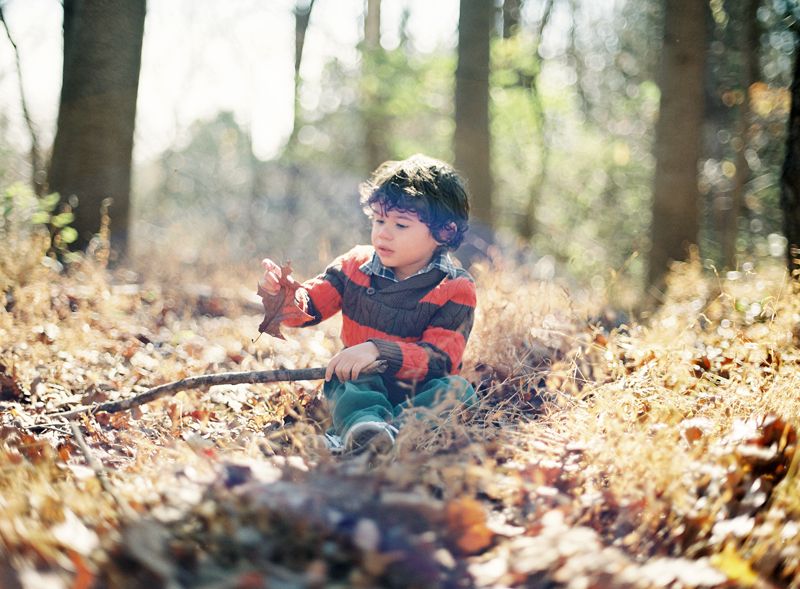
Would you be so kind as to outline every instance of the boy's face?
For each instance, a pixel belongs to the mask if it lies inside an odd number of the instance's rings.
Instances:
[[[428,226],[420,220],[415,212],[385,209],[373,204],[372,211],[372,223],[371,242],[381,262],[385,266],[392,269],[398,279],[402,280],[414,274],[428,264],[439,245],[433,237]]]

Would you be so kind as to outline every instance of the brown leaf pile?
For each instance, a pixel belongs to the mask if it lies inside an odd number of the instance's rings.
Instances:
[[[200,373],[323,365],[337,349],[335,324],[293,331],[290,339],[253,343],[253,332],[263,305],[266,329],[275,332],[277,318],[296,285],[286,267],[281,301],[259,302],[225,270],[157,279],[125,269],[110,273],[85,261],[66,274],[38,269],[33,279],[7,286],[0,321],[0,587],[52,587],[665,587],[798,586],[800,582],[800,487],[797,483],[800,364],[796,341],[800,309],[779,272],[709,281],[694,265],[677,268],[667,302],[645,325],[621,325],[612,332],[590,318],[606,315],[555,285],[524,280],[519,270],[487,271],[479,277],[479,313],[464,372],[478,385],[482,401],[476,410],[433,413],[402,427],[393,459],[334,459],[318,439],[329,423],[318,382],[226,386],[180,393],[127,413],[84,415],[77,422],[90,455],[85,454],[68,424],[47,414],[82,404],[119,399],[166,381]]]

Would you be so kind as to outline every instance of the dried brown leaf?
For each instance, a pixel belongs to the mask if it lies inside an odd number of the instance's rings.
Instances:
[[[487,525],[487,516],[484,506],[478,501],[469,497],[465,497],[448,502],[445,512],[447,526],[457,547],[465,554],[475,554],[487,548],[492,542],[494,535]]]
[[[14,376],[15,375],[9,373],[4,365],[0,364],[0,400],[17,400],[23,396],[23,393]]]
[[[292,270],[290,262],[288,262],[281,267],[280,290],[274,296],[258,285],[258,294],[261,298],[265,313],[263,321],[259,326],[259,331],[280,339],[285,339],[280,330],[281,323],[287,319],[299,319],[307,322],[313,318],[296,306],[287,306],[288,302],[294,301],[295,293],[301,284],[291,277]]]

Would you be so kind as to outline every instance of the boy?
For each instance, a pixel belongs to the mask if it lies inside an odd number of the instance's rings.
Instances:
[[[371,246],[358,246],[334,260],[324,273],[302,284],[291,303],[310,315],[313,320],[285,320],[283,324],[296,327],[316,324],[341,310],[344,316],[341,335],[345,348],[332,358],[327,367],[324,393],[330,405],[335,436],[327,436],[329,445],[343,444],[347,453],[369,449],[383,453],[392,449],[397,430],[392,424],[407,407],[433,406],[450,393],[467,405],[475,400],[474,388],[459,375],[461,360],[473,322],[476,300],[475,283],[469,274],[453,264],[447,253],[460,245],[468,226],[469,202],[462,178],[446,163],[418,154],[405,160],[385,162],[360,189],[362,206],[372,223]],[[278,294],[281,270],[275,262],[264,258],[261,286],[268,294]],[[382,375],[360,375],[365,367],[378,360],[386,361],[387,369]]]

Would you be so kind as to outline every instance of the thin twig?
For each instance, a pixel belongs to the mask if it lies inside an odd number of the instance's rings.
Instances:
[[[52,422],[48,423],[25,425],[18,420],[13,424],[17,427],[35,433],[44,432],[42,431],[50,430],[54,431],[65,436],[69,436],[70,432],[65,423],[61,422],[56,423]]]
[[[315,380],[324,379],[326,370],[324,367],[301,369],[282,369],[262,371],[233,372],[201,375],[187,378],[157,386],[127,399],[106,402],[89,406],[85,406],[64,412],[47,414],[51,417],[69,418],[84,413],[101,411],[111,413],[123,411],[187,389],[198,389],[216,385],[251,384],[259,384],[284,381]],[[375,374],[384,372],[387,364],[383,361],[378,361],[364,368],[361,374]]]
[[[74,420],[68,421],[74,439],[84,456],[89,467],[93,470],[101,485],[104,491],[109,494],[118,506],[126,518],[133,519],[136,515],[132,508],[117,495],[108,478],[105,468],[94,456],[86,443],[79,426]]]

